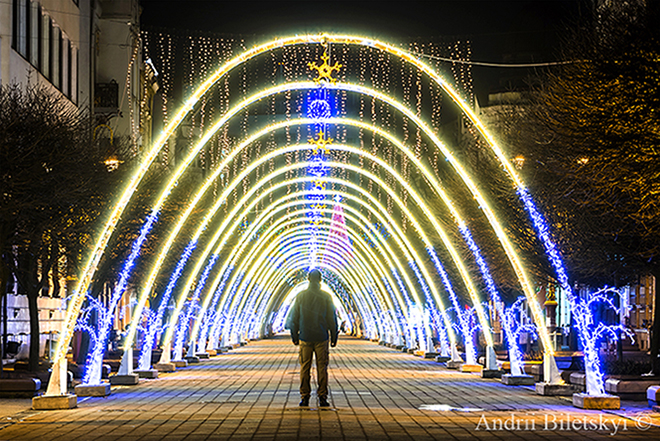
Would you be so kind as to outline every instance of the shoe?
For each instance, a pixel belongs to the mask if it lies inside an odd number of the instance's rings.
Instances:
[[[299,404],[299,407],[308,407],[309,405],[309,397],[304,397],[306,398],[302,398]]]
[[[328,400],[327,402],[327,398],[323,397],[319,397],[319,407],[328,407],[330,406]]]

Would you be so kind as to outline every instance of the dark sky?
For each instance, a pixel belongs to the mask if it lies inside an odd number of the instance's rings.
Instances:
[[[292,35],[298,33],[343,32],[383,39],[393,43],[404,42],[417,37],[450,36],[470,40],[475,61],[518,63],[552,61],[558,58],[560,42],[566,28],[589,14],[591,0],[533,0],[505,1],[483,0],[425,1],[277,1],[141,0],[143,10],[141,20],[143,25],[170,28],[206,31],[222,34],[241,34],[254,43],[262,42],[271,37]],[[510,79],[527,74],[518,70],[474,67],[475,87],[483,91],[499,91],[507,88]]]

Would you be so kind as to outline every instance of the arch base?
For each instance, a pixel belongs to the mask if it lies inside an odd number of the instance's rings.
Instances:
[[[135,370],[132,372],[136,374],[141,378],[150,379],[154,379],[158,378],[158,374],[159,370],[157,369],[147,369],[145,370]]]
[[[139,382],[139,375],[134,373],[133,373],[123,375],[119,374],[110,377],[110,385],[137,385]]]
[[[77,396],[73,394],[68,394],[64,395],[55,395],[53,396],[45,395],[32,398],[32,409],[37,410],[55,410],[72,409],[77,407]]]
[[[154,369],[155,369],[159,372],[172,372],[176,371],[176,366],[174,363],[168,362],[160,362],[162,363],[157,363],[154,365]]]

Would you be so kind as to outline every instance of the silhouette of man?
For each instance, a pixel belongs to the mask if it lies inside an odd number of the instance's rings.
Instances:
[[[294,345],[299,345],[300,381],[301,407],[308,406],[311,393],[310,378],[310,373],[312,362],[312,355],[315,354],[318,379],[318,394],[320,407],[328,407],[328,381],[329,345],[335,348],[338,336],[338,328],[335,308],[330,294],[321,289],[321,272],[315,269],[308,273],[309,287],[297,295],[289,316],[289,327]]]

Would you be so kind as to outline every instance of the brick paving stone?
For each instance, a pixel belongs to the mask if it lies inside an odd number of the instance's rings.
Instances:
[[[22,410],[11,417],[0,409],[0,440],[184,440],[188,441],[207,440],[407,440],[443,439],[466,440],[503,440],[534,439],[567,441],[581,439],[658,439],[660,428],[639,429],[638,425],[648,421],[660,426],[660,418],[641,403],[624,403],[621,411],[600,412],[575,409],[568,398],[538,396],[530,387],[508,387],[495,380],[445,369],[432,360],[425,360],[359,339],[342,337],[337,348],[331,350],[329,410],[319,410],[316,397],[312,397],[309,409],[299,409],[297,350],[285,336],[251,343],[224,354],[132,386],[116,386],[109,397],[80,399],[78,409],[63,411],[40,411]],[[420,410],[423,405],[444,405],[454,409],[444,411]],[[585,420],[602,425],[583,430],[579,427]],[[614,436],[614,423],[620,424]]]

